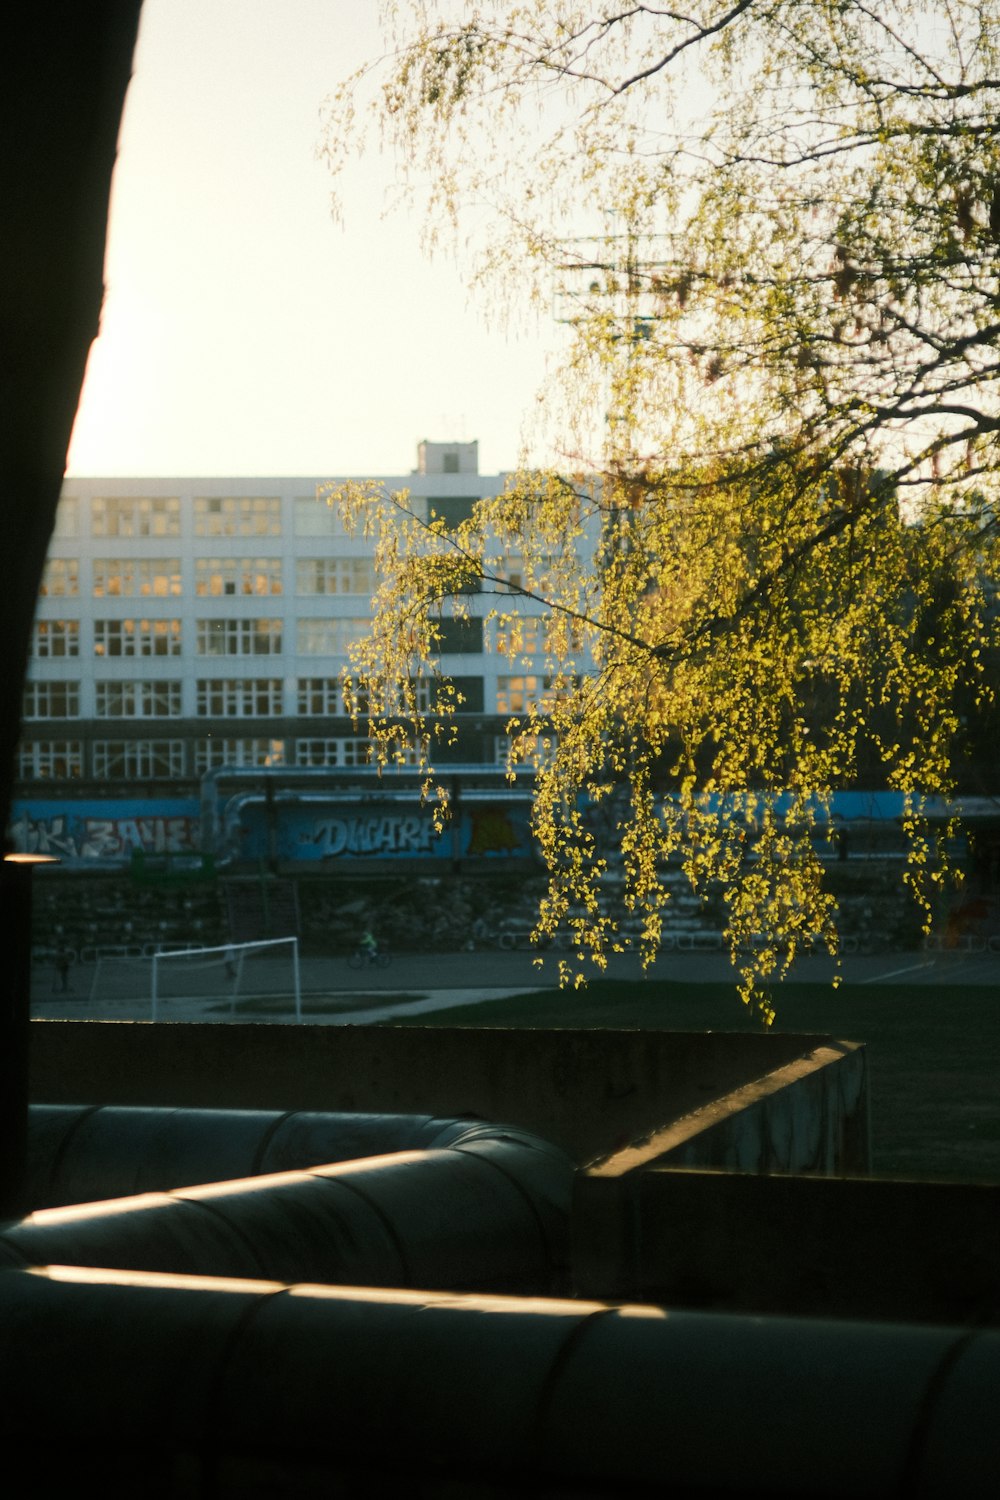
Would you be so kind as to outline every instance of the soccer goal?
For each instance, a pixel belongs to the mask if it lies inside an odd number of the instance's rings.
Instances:
[[[150,1003],[152,1020],[159,1020],[172,1003],[179,1009],[184,1002],[228,1002],[230,1015],[235,1014],[238,1000],[254,999],[269,1003],[277,1011],[292,1009],[297,1022],[302,1020],[301,990],[298,939],[293,937],[246,943],[231,943],[212,947],[164,949],[142,958],[103,958],[98,961],[91,990],[91,999],[103,1003]]]

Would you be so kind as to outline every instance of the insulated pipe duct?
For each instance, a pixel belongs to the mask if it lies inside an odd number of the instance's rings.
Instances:
[[[8,1464],[22,1455],[35,1489],[71,1493],[89,1473],[106,1496],[209,1494],[214,1496],[402,1493],[572,1496],[638,1494],[810,1496],[994,1496],[1000,1463],[994,1395],[1000,1384],[1000,1332],[678,1313],[637,1306],[148,1277],[55,1268],[0,1275],[0,1422],[6,1428]]]
[[[194,1274],[437,1289],[548,1292],[564,1287],[568,1257],[568,1219],[574,1166],[562,1152],[525,1132],[475,1126],[451,1148],[401,1153],[273,1175],[38,1212],[0,1232],[0,1264],[28,1266],[53,1263]]]
[[[438,1148],[497,1134],[498,1126],[473,1120],[420,1115],[153,1108],[106,1106],[37,1105],[30,1108],[26,1203],[32,1210],[299,1169],[406,1150]]]

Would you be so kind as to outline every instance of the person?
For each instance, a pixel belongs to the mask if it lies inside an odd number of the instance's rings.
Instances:
[[[70,993],[69,975],[72,959],[71,951],[62,943],[56,951],[54,961],[56,973],[59,981],[58,993]],[[56,989],[55,982],[52,990]]]
[[[378,942],[370,930],[366,929],[361,938],[359,944],[359,950],[369,961],[373,961],[376,957],[378,953]]]

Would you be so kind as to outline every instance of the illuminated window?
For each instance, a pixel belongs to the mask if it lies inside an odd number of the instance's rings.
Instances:
[[[29,741],[20,745],[18,751],[18,775],[21,779],[64,780],[80,778],[83,774],[83,746],[80,740],[59,740],[55,741]]]
[[[200,558],[196,559],[195,588],[196,594],[201,597],[280,595],[282,591],[282,567],[280,558]]]
[[[79,620],[37,620],[34,627],[32,653],[37,658],[77,657],[79,653]]]
[[[232,739],[212,737],[195,743],[194,750],[195,772],[200,775],[209,770],[224,766],[245,767],[264,767],[282,765],[285,759],[284,741],[268,739]]]
[[[549,679],[534,675],[518,675],[514,676],[499,676],[497,680],[496,707],[497,712],[514,714],[527,712],[533,708],[544,708],[549,687]]]
[[[496,651],[511,658],[520,655],[533,656],[544,652],[546,646],[545,635],[546,620],[544,616],[514,616],[497,627],[496,642]]]
[[[353,594],[370,596],[374,585],[374,572],[371,560],[362,558],[310,558],[297,560],[296,569],[297,593],[301,596],[340,594]]]
[[[282,652],[282,620],[250,618],[243,619],[201,619],[197,621],[197,654],[205,656],[259,655],[276,655]]]
[[[282,679],[200,679],[197,683],[197,714],[202,717],[261,717],[279,715],[282,710]]]
[[[175,497],[98,498],[92,501],[92,527],[94,537],[143,538],[160,538],[180,536],[180,499]]]
[[[178,717],[181,712],[181,682],[177,680],[116,680],[96,680],[95,715],[99,718],[147,718]]]
[[[185,775],[185,741],[178,739],[160,740],[96,740],[93,745],[93,773],[96,778],[115,780],[138,778],[152,778],[175,779]]]
[[[95,620],[94,625],[95,640],[94,649],[95,655],[106,657],[146,657],[179,655],[181,650],[181,628],[179,619],[128,619],[124,620]]]
[[[151,558],[95,558],[93,565],[93,592],[95,597],[177,597],[182,593],[180,558],[155,559]]]
[[[78,595],[79,564],[76,559],[50,558],[45,562],[40,588],[40,596],[45,597],[73,597]]]
[[[32,681],[25,684],[23,703],[23,718],[27,720],[76,718],[80,715],[79,684],[72,681]]]
[[[279,536],[281,532],[281,497],[196,497],[194,501],[194,530],[197,537],[224,537]]]

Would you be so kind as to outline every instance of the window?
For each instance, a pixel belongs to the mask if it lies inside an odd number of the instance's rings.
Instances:
[[[96,778],[112,780],[132,779],[136,777],[174,779],[185,775],[185,741],[178,739],[161,740],[96,740],[93,745],[93,773]]]
[[[63,496],[58,503],[52,535],[54,539],[76,538],[78,534],[79,503],[75,497]]]
[[[435,646],[435,652],[442,654],[474,654],[483,652],[483,621],[478,618],[465,618],[445,617],[436,623],[439,639]]]
[[[443,522],[446,529],[451,530],[457,528],[462,522],[471,518],[478,496],[451,496],[449,497],[432,497],[427,500],[428,516],[431,520],[436,518]]]
[[[181,632],[179,619],[127,619],[123,620],[95,620],[94,625],[94,651],[96,656],[113,657],[179,656],[181,648]]]
[[[484,708],[484,691],[483,678],[476,676],[456,675],[449,676],[447,680],[454,690],[456,707],[459,713],[482,713]]]
[[[520,655],[533,656],[545,652],[546,617],[534,615],[513,616],[497,628],[496,649],[498,653],[512,657]]]
[[[496,708],[497,712],[515,714],[528,712],[531,708],[545,708],[545,696],[549,686],[548,679],[535,675],[499,676],[497,680]]]
[[[201,717],[261,717],[279,715],[282,710],[282,680],[278,678],[264,679],[200,679],[197,683],[197,714]]]
[[[143,538],[176,537],[180,535],[180,499],[175,497],[137,497],[133,498],[94,498],[92,505],[92,527],[94,537]]]
[[[249,767],[256,766],[265,767],[285,764],[285,741],[269,739],[230,739],[213,737],[195,743],[194,751],[195,771],[197,775],[221,766]]]
[[[515,590],[525,587],[526,574],[522,557],[515,554],[507,554],[497,562],[495,566],[490,568],[491,573],[500,581],[509,585]]]
[[[38,620],[34,627],[32,654],[38,658],[79,657],[79,620]]]
[[[314,537],[344,535],[344,528],[340,512],[336,505],[330,504],[323,498],[299,498],[294,501],[294,534],[299,537]]]
[[[298,623],[298,651],[300,655],[346,655],[351,644],[368,634],[370,623],[366,618],[341,617],[337,618],[299,618]]]
[[[215,656],[248,655],[276,655],[282,652],[282,621],[278,619],[263,619],[255,618],[239,619],[225,618],[221,619],[201,619],[197,621],[197,654]]]
[[[25,684],[22,715],[25,720],[74,718],[80,716],[79,685],[72,681],[34,681]]]
[[[45,562],[39,594],[43,597],[73,597],[78,595],[79,564],[76,559],[50,558]]]
[[[343,712],[341,687],[339,678],[321,677],[319,678],[300,678],[297,682],[296,711],[299,716],[333,716]]]
[[[371,764],[372,748],[369,739],[344,737],[340,738],[302,738],[295,741],[295,765],[308,767],[341,766],[361,766]]]
[[[177,597],[182,593],[180,558],[155,559],[151,558],[96,558],[93,563],[93,593],[95,597]]]
[[[282,567],[280,557],[262,558],[197,558],[195,566],[195,592],[200,597],[211,597],[277,595],[282,594]]]
[[[496,764],[506,766],[511,764],[511,753],[514,752],[514,765],[526,764],[530,767],[543,764],[551,758],[555,742],[550,738],[532,734],[509,735],[505,734],[494,736],[494,760]]]
[[[374,572],[372,562],[364,558],[310,558],[299,560],[296,565],[296,577],[297,593],[301,596],[309,596],[335,594],[354,594],[370,596],[374,585]]]
[[[18,775],[21,779],[62,780],[80,778],[83,774],[83,746],[80,740],[42,740],[22,743],[18,751]]]
[[[194,535],[201,537],[228,537],[279,536],[281,532],[281,497],[196,497],[194,501]]]
[[[181,680],[97,680],[95,684],[95,715],[99,718],[149,718],[176,717],[181,714]]]

